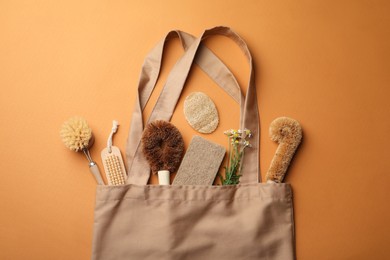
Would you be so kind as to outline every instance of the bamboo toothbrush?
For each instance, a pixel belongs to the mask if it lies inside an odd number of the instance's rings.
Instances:
[[[62,140],[66,147],[73,151],[78,152],[82,151],[88,159],[90,171],[93,175],[99,185],[104,185],[104,183],[97,165],[92,159],[89,150],[93,144],[94,140],[91,129],[88,125],[87,121],[83,118],[79,117],[71,117],[68,121],[64,122],[61,128],[60,133]]]

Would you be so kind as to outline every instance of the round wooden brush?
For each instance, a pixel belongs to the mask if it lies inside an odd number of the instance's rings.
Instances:
[[[294,154],[301,141],[302,137],[302,130],[300,124],[296,120],[289,118],[285,117],[281,117],[276,119],[271,123],[269,131],[271,139],[279,144],[268,171],[266,177],[267,182],[270,181],[280,183],[282,182],[285,176],[287,169]]]
[[[169,178],[169,174],[177,171],[184,154],[184,141],[178,129],[172,124],[166,121],[158,120],[147,125],[144,131],[141,139],[143,152],[151,167],[152,173],[158,173],[159,183],[161,185],[169,185],[170,181]]]
[[[83,118],[79,117],[71,117],[68,121],[64,122],[61,128],[60,133],[62,140],[66,147],[73,151],[78,152],[82,151],[88,159],[91,173],[93,174],[98,184],[104,185],[104,183],[97,165],[92,159],[90,154],[89,149],[93,144],[94,140],[91,129],[88,125],[87,121]]]

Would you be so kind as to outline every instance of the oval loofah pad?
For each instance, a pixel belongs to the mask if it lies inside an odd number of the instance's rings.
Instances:
[[[188,123],[196,130],[201,133],[211,133],[218,127],[219,119],[218,112],[214,103],[207,95],[201,92],[195,92],[187,96],[184,103],[184,111],[185,117]]]

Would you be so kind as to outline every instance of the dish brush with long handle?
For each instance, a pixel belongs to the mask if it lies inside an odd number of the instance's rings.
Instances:
[[[66,147],[73,151],[78,152],[82,151],[88,159],[89,163],[89,167],[90,171],[96,180],[99,185],[104,185],[104,182],[102,178],[98,167],[96,163],[92,159],[89,150],[94,143],[94,139],[92,131],[87,122],[84,118],[78,117],[71,117],[68,121],[64,122],[61,128],[60,133],[62,140]]]

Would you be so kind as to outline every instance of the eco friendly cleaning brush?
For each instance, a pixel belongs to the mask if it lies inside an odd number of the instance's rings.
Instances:
[[[93,144],[94,140],[91,129],[88,125],[87,121],[83,118],[79,117],[72,117],[62,125],[60,133],[62,140],[66,147],[73,151],[78,152],[82,151],[88,159],[89,163],[90,170],[99,185],[104,185],[104,183],[97,165],[92,159],[90,155],[89,149]]]
[[[170,181],[169,176],[170,173],[176,172],[179,166],[184,153],[184,141],[178,129],[172,124],[166,121],[158,120],[147,125],[144,131],[141,139],[143,152],[151,167],[153,173],[158,173],[159,183],[161,185],[169,185]]]
[[[302,137],[302,130],[300,124],[296,120],[289,118],[285,117],[281,117],[276,119],[271,123],[269,131],[271,139],[279,144],[279,145],[273,158],[269,169],[266,175],[267,182],[272,182],[281,183],[285,176],[287,169],[294,154],[301,141]]]
[[[114,120],[113,123],[112,130],[109,136],[107,143],[107,147],[102,150],[101,155],[102,160],[107,179],[109,185],[124,185],[126,181],[127,176],[121,153],[118,147],[114,146],[112,140],[114,135],[117,131],[119,125],[117,121]]]

